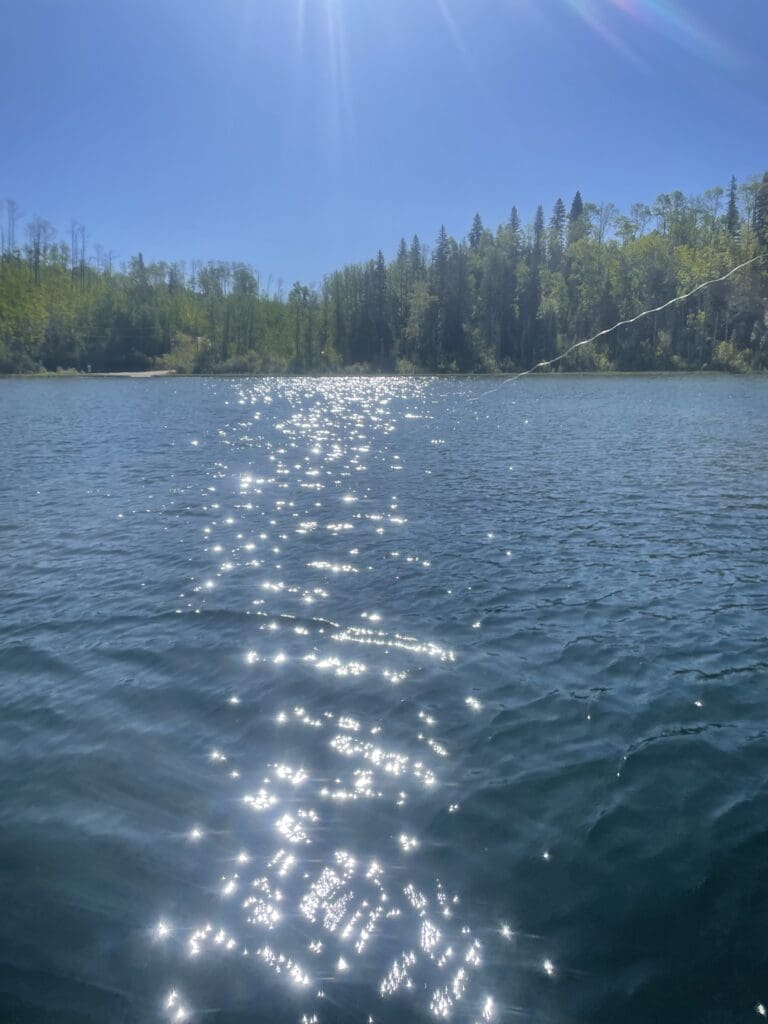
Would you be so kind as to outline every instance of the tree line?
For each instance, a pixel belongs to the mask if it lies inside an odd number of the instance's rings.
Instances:
[[[430,250],[417,238],[402,240],[391,261],[380,250],[374,259],[330,272],[319,286],[296,283],[288,290],[265,283],[250,265],[229,262],[184,263],[146,262],[140,253],[117,268],[112,252],[88,249],[86,228],[74,222],[64,238],[42,217],[25,221],[15,201],[5,200],[0,221],[0,372],[174,369],[183,372],[484,372],[520,370],[560,354],[576,342],[668,300],[768,250],[768,174],[691,197],[678,191],[660,195],[652,206],[636,202],[626,214],[609,203],[593,204],[576,192],[568,206],[558,197],[548,217],[539,205],[532,224],[523,225],[514,205],[506,222],[492,231],[476,215],[465,238],[457,241],[442,228]],[[576,350],[557,366],[571,370],[768,369],[768,258],[680,304]]]

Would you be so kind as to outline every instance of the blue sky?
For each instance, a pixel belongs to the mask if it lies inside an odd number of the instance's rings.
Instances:
[[[141,250],[147,259],[232,259],[250,262],[268,279],[315,281],[340,264],[394,251],[401,234],[432,242],[442,222],[453,235],[464,236],[476,211],[494,229],[515,203],[527,222],[541,201],[548,215],[558,195],[569,204],[577,186],[589,201],[609,200],[624,208],[677,188],[693,193],[768,169],[768,78],[765,72],[768,32],[767,0],[214,0],[3,0],[0,118],[4,131],[0,161],[0,197],[15,197],[25,214],[45,216],[66,236],[72,217],[86,224],[90,242],[113,250],[120,261]]]

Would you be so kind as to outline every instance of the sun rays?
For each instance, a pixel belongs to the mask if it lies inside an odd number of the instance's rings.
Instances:
[[[737,54],[704,23],[674,0],[563,0],[564,4],[610,45],[626,56],[637,58],[631,46],[637,39],[638,31],[648,31],[671,42],[702,60],[725,68],[732,67],[737,61]]]
[[[669,42],[704,61],[727,68],[737,63],[738,53],[688,8],[676,0],[554,0],[549,6],[550,12],[564,9],[573,13],[610,46],[630,59],[638,61],[639,35],[646,33]],[[409,8],[405,0],[392,0],[385,9],[369,0],[351,0],[296,0],[296,19],[299,60],[306,55],[309,34],[318,36],[323,22],[333,85],[342,88],[346,81],[346,20],[353,12],[369,20],[372,32],[385,19],[396,20],[402,32],[408,32]],[[466,22],[474,15],[469,0],[424,0],[433,8],[436,21],[443,26],[445,37],[461,55],[467,56]],[[501,15],[511,13],[514,21],[520,23],[536,14],[546,13],[525,0],[490,0],[498,9],[500,30],[505,30],[510,22]]]
[[[398,73],[397,55],[410,49],[412,33],[430,27],[439,46],[454,53],[466,74],[474,79],[484,65],[471,0],[423,0],[417,16],[409,0],[389,0],[385,5],[375,0],[294,0],[294,72],[302,85],[303,104],[310,104],[315,122],[325,133],[328,153],[348,152],[360,126],[355,123],[356,91],[361,75],[376,72],[376,58],[385,51],[390,72]],[[740,54],[678,0],[546,0],[481,0],[493,10],[500,34],[508,34],[519,50],[521,40],[543,34],[572,39],[574,16],[625,63],[646,75],[654,73],[659,61],[669,60],[669,45],[704,63],[729,71],[736,69]]]
[[[354,128],[349,88],[349,57],[345,16],[345,0],[296,0],[295,34],[296,74],[305,81],[308,92],[323,110],[324,127],[332,138],[338,141],[352,132]]]

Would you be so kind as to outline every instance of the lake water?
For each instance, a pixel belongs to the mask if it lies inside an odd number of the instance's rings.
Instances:
[[[400,379],[289,380],[209,379],[0,381],[0,641],[2,824],[0,835],[0,1020],[27,1024],[335,1022],[711,1022],[755,1021],[768,993],[768,379],[709,376],[586,378],[559,376],[516,381]]]

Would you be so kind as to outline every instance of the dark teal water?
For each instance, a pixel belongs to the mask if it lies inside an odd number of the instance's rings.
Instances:
[[[0,652],[2,819],[0,834],[0,1019],[6,1023],[341,1021],[731,1022],[755,1020],[768,994],[768,380],[711,376],[528,379],[503,387],[462,380],[100,380],[0,381]]]

